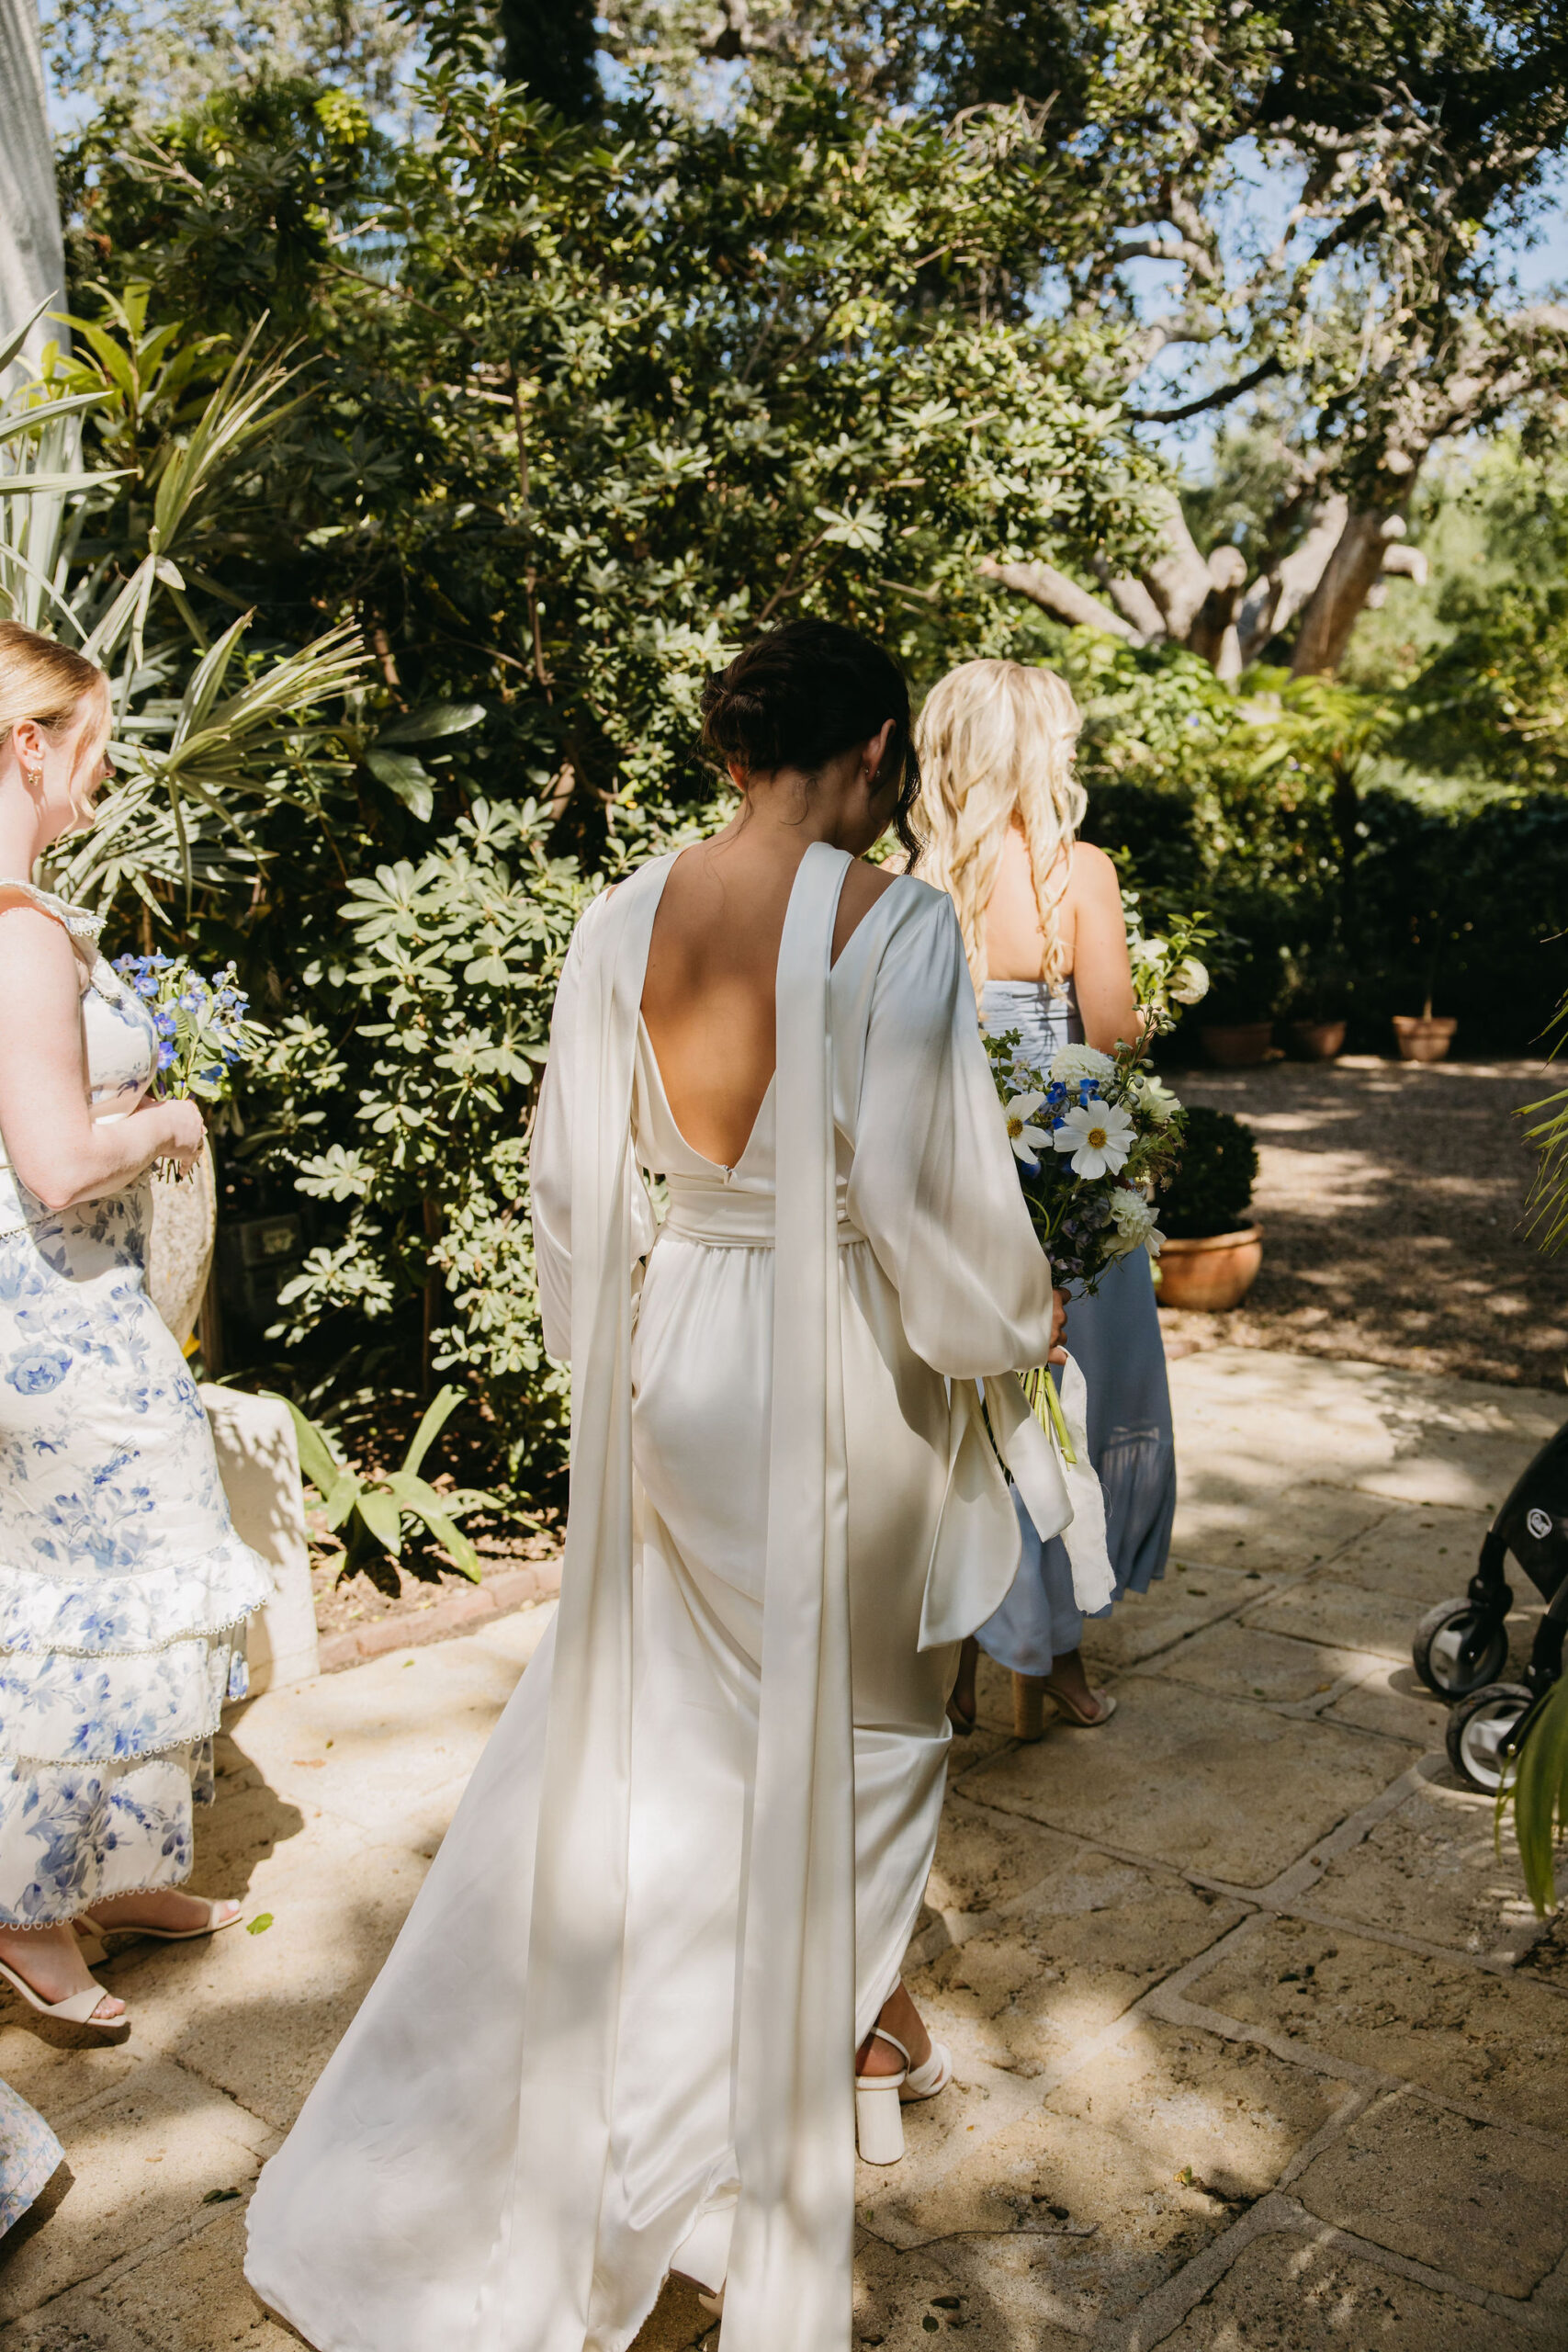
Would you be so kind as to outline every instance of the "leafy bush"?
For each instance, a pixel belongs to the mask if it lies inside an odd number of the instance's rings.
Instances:
[[[1232,1114],[1200,1105],[1187,1107],[1179,1163],[1160,1189],[1157,1208],[1160,1228],[1171,1238],[1197,1238],[1235,1230],[1246,1225],[1258,1165],[1258,1148],[1251,1129]]]
[[[228,96],[146,138],[110,120],[85,132],[65,162],[74,306],[86,321],[68,389],[94,394],[85,436],[118,477],[96,491],[80,575],[113,592],[145,564],[158,610],[211,642],[253,607],[260,671],[333,622],[374,657],[286,734],[260,795],[248,770],[182,808],[194,848],[182,874],[176,840],[151,863],[122,828],[99,887],[120,929],[175,930],[202,960],[234,961],[270,1031],[223,1147],[225,1215],[309,1206],[308,1247],[265,1339],[230,1319],[249,1364],[329,1419],[368,1384],[413,1402],[448,1371],[469,1400],[460,1441],[488,1440],[485,1482],[537,1491],[564,1456],[566,1375],[544,1358],[529,1237],[525,1154],[552,990],[572,922],[596,880],[707,820],[713,781],[696,754],[699,686],[739,638],[787,613],[825,613],[880,634],[922,675],[1018,639],[1026,613],[976,580],[977,554],[1057,548],[1131,561],[1142,533],[1134,492],[1145,462],[1100,392],[1110,331],[1039,316],[1023,300],[964,301],[964,282],[1021,285],[1045,234],[1049,178],[1017,123],[901,118],[807,80],[776,117],[692,119],[631,97],[578,127],[439,51],[416,93],[427,135],[395,151],[343,94],[283,81]],[[200,443],[200,402],[265,315],[273,373],[173,571],[149,538],[158,500]]]
[[[352,959],[305,965],[299,981],[313,1005],[343,1017],[354,1041],[355,1086],[333,1088],[318,1123],[256,1136],[250,1157],[292,1169],[299,1191],[338,1207],[347,1219],[278,1295],[285,1341],[353,1350],[356,1326],[383,1324],[417,1296],[429,1368],[465,1370],[495,1424],[512,1476],[548,1467],[566,1427],[566,1377],[544,1357],[527,1206],[526,1163],[536,1077],[546,1057],[555,981],[585,894],[575,863],[547,855],[548,819],[531,799],[519,807],[479,803],[417,865],[406,858],[349,881],[343,910]],[[319,1025],[301,1021],[279,1041],[268,1079],[279,1094],[304,1089],[321,1055]]]

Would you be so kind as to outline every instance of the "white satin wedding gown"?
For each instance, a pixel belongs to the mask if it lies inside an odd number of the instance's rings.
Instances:
[[[958,929],[949,899],[911,877],[894,882],[829,967],[844,854],[809,848],[793,891],[778,967],[778,1069],[740,1160],[724,1170],[692,1150],[675,1125],[638,1011],[652,921],[671,859],[652,862],[584,915],[561,978],[533,1153],[534,1209],[546,1339],[574,1368],[570,1511],[559,1613],[491,1741],[392,1955],[253,2201],[248,2276],[320,2352],[620,2352],[637,2333],[672,2262],[716,2284],[728,2265],[725,2352],[847,2352],[851,2331],[853,2050],[895,1985],[929,1872],[942,1798],[954,1643],[999,1603],[1018,1565],[1018,1525],[976,1400],[1040,1517],[1059,1527],[1068,1512],[1055,1459],[1010,1374],[1044,1360],[1051,1334],[1051,1273],[1030,1228],[982,1046]],[[658,1228],[636,1162],[668,1178],[668,1215]]]

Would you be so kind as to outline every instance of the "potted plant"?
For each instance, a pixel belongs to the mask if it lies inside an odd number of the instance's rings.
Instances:
[[[1398,1055],[1403,1060],[1425,1063],[1438,1062],[1447,1057],[1457,1027],[1457,1016],[1438,1017],[1432,1013],[1432,996],[1427,994],[1421,1015],[1392,1015]]]
[[[1438,902],[1427,909],[1413,927],[1414,944],[1426,951],[1426,978],[1424,1008],[1420,1015],[1394,1014],[1392,1018],[1398,1055],[1403,1060],[1430,1064],[1447,1057],[1457,1025],[1457,1018],[1433,1015],[1433,1003],[1442,951],[1455,936],[1455,923],[1449,909],[1451,892],[1439,887],[1435,895]]]
[[[1217,958],[1218,970],[1204,1007],[1200,1036],[1207,1059],[1220,1067],[1247,1067],[1261,1064],[1274,1054],[1272,1010],[1280,984],[1280,961],[1278,948],[1261,944],[1255,937],[1235,940],[1229,954]]]
[[[1158,1261],[1158,1292],[1162,1306],[1221,1311],[1238,1306],[1252,1286],[1261,1265],[1263,1227],[1247,1217],[1259,1159],[1254,1136],[1244,1122],[1227,1113],[1195,1104],[1187,1108],[1180,1161],[1157,1195],[1157,1216],[1165,1238]]]
[[[1303,1060],[1333,1060],[1344,1050],[1349,996],[1349,972],[1337,937],[1292,958],[1287,1007],[1287,1032],[1294,1056]]]

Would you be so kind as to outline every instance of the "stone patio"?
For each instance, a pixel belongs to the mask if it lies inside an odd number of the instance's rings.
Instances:
[[[917,1998],[958,2060],[955,2086],[911,2116],[903,2165],[862,2172],[858,2344],[902,2352],[953,2332],[980,2352],[1514,2352],[1568,2344],[1568,1938],[1529,1912],[1510,1851],[1495,1851],[1490,1804],[1456,1786],[1441,1757],[1442,1715],[1409,1671],[1409,1628],[1429,1604],[1463,1589],[1485,1519],[1562,1411],[1550,1394],[1224,1346],[1173,1365],[1184,1498],[1168,1579],[1091,1631],[1096,1670],[1122,1702],[1103,1733],[1053,1728],[1032,1747],[1014,1743],[1003,1677],[984,1683],[981,1727],[955,1749],[945,1830],[908,1975]],[[0,2012],[0,2071],[55,2123],[69,2160],[40,2210],[0,2245],[0,2352],[282,2352],[296,2340],[257,2306],[240,2277],[243,2199],[381,1962],[479,1749],[548,1618],[540,1605],[439,1645],[398,1653],[235,1711],[195,1883],[243,1894],[252,1928],[186,1951],[131,1945],[106,1972],[135,2015],[124,2043],[91,2046],[9,2003]],[[637,2352],[673,2352],[716,2339],[691,2294],[668,2290]]]

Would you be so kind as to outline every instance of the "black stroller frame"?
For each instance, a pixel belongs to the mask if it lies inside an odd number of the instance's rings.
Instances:
[[[1453,1702],[1445,1741],[1452,1768],[1473,1788],[1494,1792],[1503,1783],[1524,1722],[1561,1678],[1568,1614],[1568,1423],[1535,1456],[1506,1498],[1485,1537],[1465,1597],[1441,1603],[1423,1618],[1415,1634],[1412,1659],[1417,1675],[1438,1696]],[[1535,1634],[1530,1658],[1519,1681],[1504,1680],[1508,1660],[1506,1619],[1515,1597],[1506,1577],[1509,1554],[1549,1604]]]

